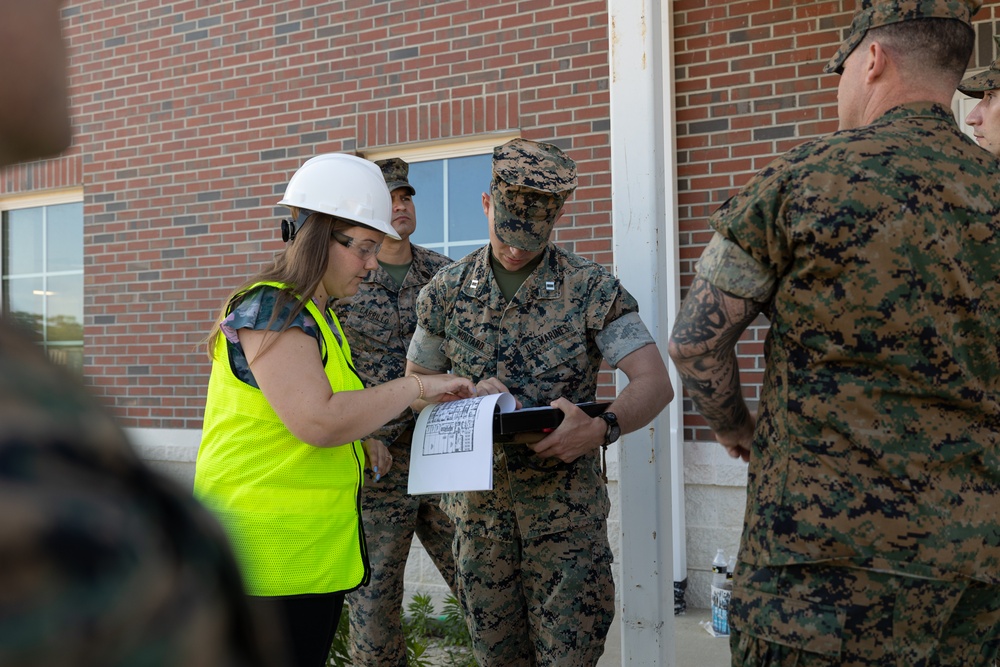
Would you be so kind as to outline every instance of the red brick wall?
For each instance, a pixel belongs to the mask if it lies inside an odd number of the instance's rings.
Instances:
[[[834,53],[853,12],[849,1],[801,2],[790,0],[765,0],[718,3],[711,0],[675,0],[674,7],[675,30],[676,110],[678,141],[678,187],[682,289],[688,286],[693,276],[695,263],[712,234],[707,217],[773,158],[805,140],[836,130],[836,75],[824,75],[821,68]],[[763,343],[767,332],[766,321],[762,318],[745,333],[737,351],[752,407],[758,397],[763,368]],[[686,398],[685,440],[712,440],[711,432]]]
[[[0,195],[83,184],[85,193],[85,373],[91,386],[113,406],[126,427],[200,428],[208,365],[200,344],[224,295],[278,249],[276,201],[293,170],[308,157],[324,151],[352,151],[516,129],[526,137],[556,142],[578,161],[581,182],[556,238],[601,263],[611,263],[607,3],[566,0],[523,0],[513,4],[480,0],[363,2],[244,2],[67,0],[64,8],[76,139],[66,158],[0,170]],[[853,1],[753,0],[748,1],[674,0],[676,95],[682,282],[688,285],[695,261],[709,237],[706,217],[773,156],[836,127],[836,77],[820,74],[850,21]],[[748,381],[760,383],[765,322],[749,331],[738,349]],[[979,12],[976,66],[989,64],[999,8],[991,2]],[[685,439],[709,439],[709,432],[688,405]]]
[[[0,169],[0,196],[79,186],[82,182],[82,167],[79,151],[71,148],[64,156],[52,159],[20,164]]]
[[[707,223],[709,215],[740,188],[758,169],[799,143],[837,130],[837,76],[822,74],[822,68],[837,49],[853,16],[854,0],[805,1],[797,0],[757,0],[721,2],[714,0],[674,0],[678,179],[682,289],[690,285],[696,261],[712,234]],[[747,398],[755,408],[764,366],[762,354],[768,322],[762,317],[747,331],[737,349]],[[972,67],[986,67],[995,57],[992,38],[1000,18],[1000,5],[991,2],[976,15],[977,51]],[[686,399],[684,440],[713,440],[711,431]]]
[[[209,364],[200,346],[226,293],[279,249],[276,202],[292,172],[308,157],[326,151],[358,151],[400,143],[428,142],[518,128],[525,137],[557,143],[579,162],[580,187],[558,236],[587,257],[610,263],[610,211],[607,8],[604,1],[528,0],[517,2],[517,14],[504,4],[485,0],[364,2],[141,0],[118,2],[68,0],[64,8],[75,131],[73,157],[4,171],[0,176],[0,194],[83,183],[85,194],[85,376],[96,392],[112,404],[125,427],[200,428]]]

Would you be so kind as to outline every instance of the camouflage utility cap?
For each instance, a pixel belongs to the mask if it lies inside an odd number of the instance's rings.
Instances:
[[[845,61],[870,29],[916,19],[938,18],[959,20],[971,25],[971,17],[978,11],[982,4],[982,0],[859,0],[857,9],[852,22],[850,34],[824,69],[824,73],[841,73]]]
[[[388,189],[390,193],[399,188],[407,188],[412,196],[415,194],[415,190],[408,180],[408,164],[400,158],[389,158],[382,160],[376,160],[374,164],[378,165],[382,172]]]
[[[963,93],[972,97],[979,98],[983,98],[985,92],[992,90],[1000,89],[1000,56],[991,63],[989,69],[976,75],[968,77],[960,82],[958,86],[958,90]],[[1000,35],[995,35],[994,38],[1000,53]]]
[[[527,251],[536,251],[545,247],[557,217],[564,203],[577,186],[576,163],[554,145],[517,138],[495,148],[493,156],[493,179],[491,185],[495,234],[504,244]]]

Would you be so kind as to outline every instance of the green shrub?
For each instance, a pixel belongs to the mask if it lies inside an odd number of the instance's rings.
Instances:
[[[407,613],[402,620],[408,667],[433,667],[426,655],[428,647],[433,643],[444,647],[449,667],[478,667],[471,653],[471,641],[460,604],[452,594],[444,600],[443,614],[438,616],[430,596],[417,593],[406,606]],[[331,648],[328,664],[333,667],[352,667],[348,650],[349,642],[349,623],[347,609],[345,604]]]

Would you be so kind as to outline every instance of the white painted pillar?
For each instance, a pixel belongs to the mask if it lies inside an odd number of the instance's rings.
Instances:
[[[615,273],[639,302],[641,315],[665,357],[670,324],[679,304],[679,278],[673,97],[672,4],[671,0],[609,0],[610,76],[612,197]],[[646,428],[623,437],[620,447],[621,549],[620,613],[622,666],[675,666],[673,582],[686,579],[684,528],[681,391],[675,370],[670,369],[677,398]],[[617,374],[619,390],[626,380],[621,372]]]

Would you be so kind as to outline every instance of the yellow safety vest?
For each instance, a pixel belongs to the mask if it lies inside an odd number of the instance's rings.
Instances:
[[[202,439],[196,465],[194,493],[222,522],[239,561],[249,595],[273,596],[350,591],[368,582],[369,566],[361,521],[360,502],[364,456],[360,441],[327,449],[306,444],[292,435],[275,413],[260,390],[240,381],[231,370],[225,336],[218,336],[208,390]],[[341,347],[319,309],[308,299],[305,306],[319,326],[327,354],[325,370],[333,392],[363,389],[363,385],[351,366],[349,346],[335,314],[332,319],[341,335]],[[266,282],[251,286],[248,291],[263,284],[285,289],[286,285]]]

